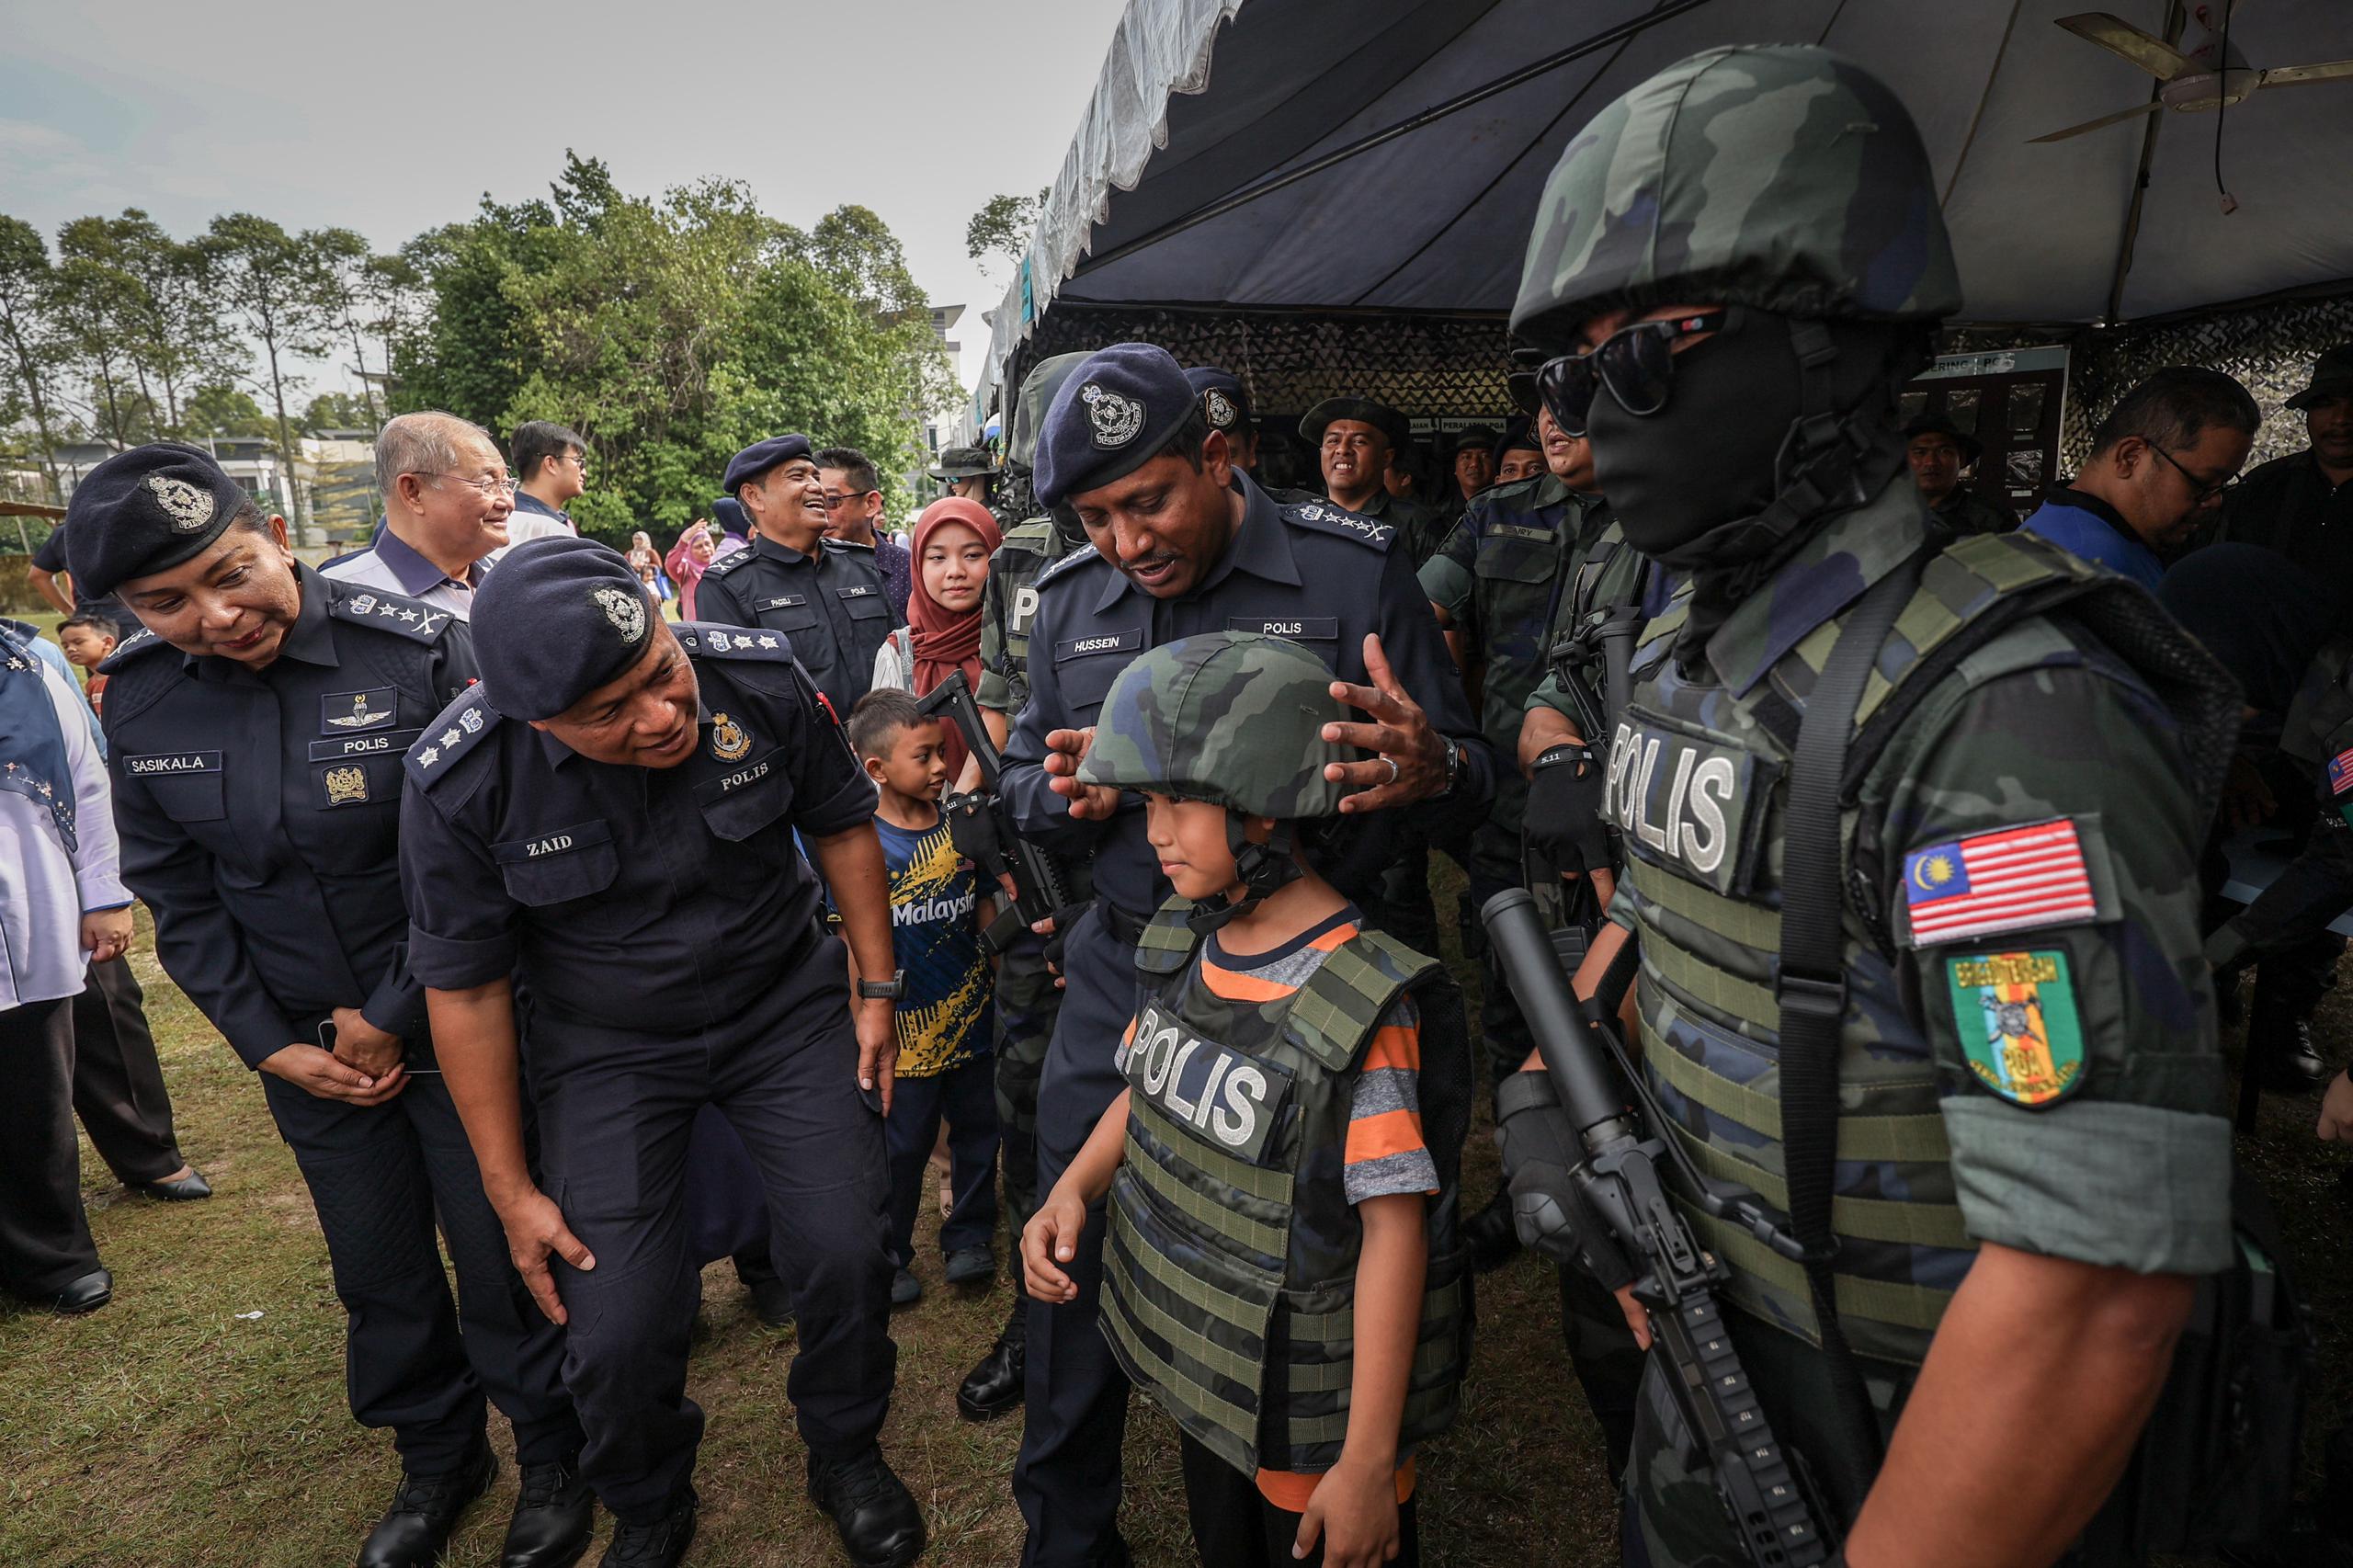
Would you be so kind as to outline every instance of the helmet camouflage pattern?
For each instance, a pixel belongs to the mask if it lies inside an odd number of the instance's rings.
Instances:
[[[1023,380],[1006,431],[1006,463],[1027,470],[1034,467],[1038,441],[1047,411],[1064,381],[1091,356],[1084,351],[1049,357],[1033,366]]]
[[[1322,739],[1322,726],[1349,717],[1328,691],[1333,675],[1314,654],[1291,641],[1253,633],[1222,632],[1182,638],[1140,655],[1119,675],[1101,706],[1093,739],[1076,777],[1085,782],[1213,801],[1246,814],[1285,820],[1334,816],[1349,787],[1324,778],[1325,765],[1357,760],[1352,749]]]
[[[1661,71],[1602,110],[1572,139],[1549,178],[1532,231],[1511,328],[1556,348],[1586,318],[1608,310],[1736,302],[1793,316],[1898,321],[1942,318],[1960,308],[1961,287],[1929,163],[1911,115],[1885,85],[1853,62],[1812,45],[1744,45],[1702,51]]]

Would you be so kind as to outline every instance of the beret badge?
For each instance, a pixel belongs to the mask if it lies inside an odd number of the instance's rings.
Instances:
[[[1222,390],[1212,388],[1204,396],[1204,408],[1207,419],[1211,427],[1222,431],[1231,429],[1236,423],[1237,414],[1233,404]]]
[[[646,625],[644,602],[642,596],[619,587],[600,587],[594,590],[594,597],[602,608],[608,619],[620,632],[624,643],[633,644],[643,636]]]
[[[183,533],[198,532],[210,523],[215,513],[215,500],[210,493],[189,483],[160,474],[151,474],[144,481],[144,485],[168,517],[174,530]]]
[[[1142,431],[1144,422],[1144,410],[1141,403],[1090,381],[1081,389],[1080,397],[1087,404],[1093,444],[1097,449],[1116,449],[1131,443]]]

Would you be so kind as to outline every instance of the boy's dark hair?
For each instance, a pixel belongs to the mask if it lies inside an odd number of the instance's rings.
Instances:
[[[2159,369],[2127,392],[2102,419],[2094,436],[2092,456],[2103,455],[2127,437],[2138,437],[2163,452],[2181,451],[2194,446],[2206,427],[2220,425],[2250,435],[2259,427],[2261,415],[2256,401],[2242,384],[2223,372],[2201,367],[2170,366]]]
[[[861,759],[886,757],[901,731],[916,724],[937,722],[934,716],[924,713],[916,699],[905,691],[881,687],[868,692],[853,704],[847,724],[847,737],[854,754]]]
[[[856,493],[862,494],[879,489],[879,477],[873,463],[858,449],[847,447],[835,447],[819,450],[813,454],[813,460],[820,470],[837,470],[842,472],[847,483]]]
[[[529,483],[546,460],[563,458],[575,449],[585,452],[585,440],[570,427],[550,421],[529,421],[517,427],[509,458],[517,483]]]
[[[57,629],[61,636],[67,630],[79,627],[107,638],[119,639],[120,633],[119,626],[111,618],[91,610],[78,610],[61,620]]]

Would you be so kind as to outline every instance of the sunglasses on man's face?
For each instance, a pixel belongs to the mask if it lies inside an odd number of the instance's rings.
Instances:
[[[1664,410],[1672,390],[1674,346],[1680,339],[1722,329],[1727,312],[1722,309],[1634,324],[1617,329],[1589,352],[1548,360],[1536,374],[1540,398],[1562,430],[1572,437],[1584,437],[1596,392],[1604,386],[1629,415],[1647,417]]]

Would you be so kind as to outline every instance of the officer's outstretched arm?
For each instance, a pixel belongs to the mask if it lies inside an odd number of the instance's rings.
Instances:
[[[886,980],[895,971],[887,875],[879,838],[870,821],[847,829],[806,839],[838,911],[856,976],[868,980]],[[852,1007],[858,1049],[858,1077],[860,1089],[878,1092],[886,1114],[892,1096],[897,1050],[892,1005],[890,1000],[856,998]]]
[[[2190,1310],[2197,1281],[2183,1275],[2146,1275],[2026,1252],[1986,1243],[1946,1312],[1845,1551],[1852,1568],[1952,1568],[1997,1563],[2029,1568],[2052,1562],[2087,1524],[2121,1474],[2171,1366],[2174,1343]]]

